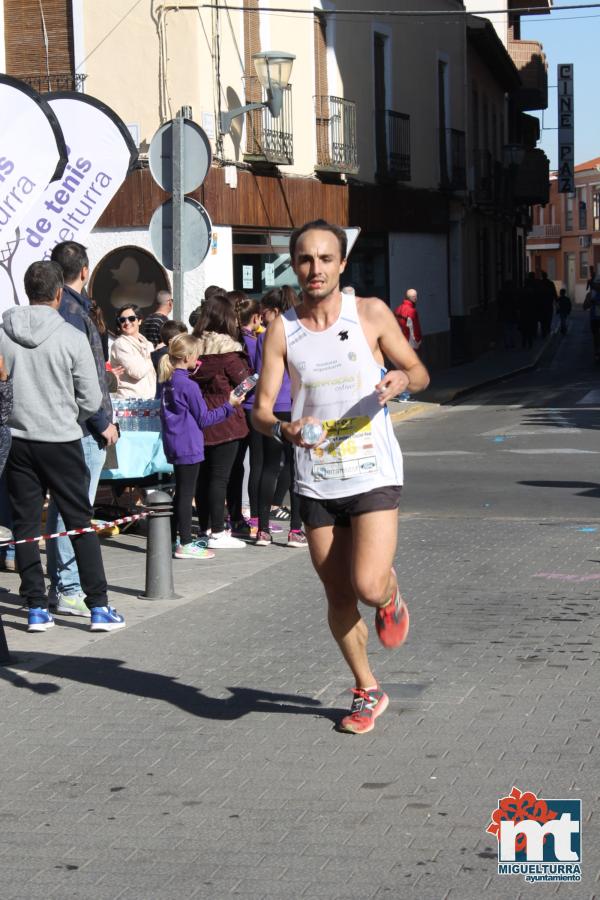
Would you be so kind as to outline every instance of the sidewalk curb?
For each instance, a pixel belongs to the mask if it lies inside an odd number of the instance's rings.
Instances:
[[[510,369],[480,382],[454,389],[450,388],[444,392],[441,388],[437,397],[443,396],[443,399],[432,400],[431,404],[446,405],[464,397],[482,388],[488,387],[508,379],[533,370],[540,364],[546,354],[550,354],[554,352],[559,344],[561,337],[559,332],[553,332],[534,358],[528,363],[515,369]],[[436,393],[434,389],[431,393],[434,397]],[[432,378],[435,380],[435,371]]]
[[[392,422],[395,424],[399,422],[419,416],[427,412],[438,408],[441,404],[438,402],[431,402],[409,401],[406,405],[406,409],[402,409],[390,413]]]

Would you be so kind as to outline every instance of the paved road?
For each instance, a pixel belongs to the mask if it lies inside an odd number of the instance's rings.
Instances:
[[[0,680],[0,750],[4,764],[0,809],[0,896],[5,900],[35,900],[39,897],[114,900],[257,898],[327,900],[401,898],[469,900],[539,896],[598,897],[598,656],[600,652],[597,446],[596,373],[587,365],[587,334],[577,325],[547,368],[471,398],[468,403],[399,425],[409,475],[397,558],[414,623],[409,641],[399,652],[388,652],[370,640],[375,669],[394,700],[372,734],[361,737],[337,734],[333,723],[347,703],[348,677],[324,625],[323,595],[304,554],[273,548],[273,563],[266,567],[232,557],[230,584],[147,619],[52,662],[42,656],[52,633],[34,637],[43,667]],[[582,885],[526,885],[521,878],[496,875],[496,840],[485,832],[492,810],[513,785],[551,797],[584,799]]]

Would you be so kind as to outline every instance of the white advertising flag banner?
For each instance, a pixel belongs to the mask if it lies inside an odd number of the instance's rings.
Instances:
[[[137,152],[129,132],[122,120],[107,106],[94,98],[74,92],[47,93],[46,98],[62,129],[68,152],[68,161],[61,178],[47,185],[43,195],[21,222],[16,246],[10,255],[10,267],[5,266],[4,271],[10,278],[11,286],[0,283],[0,311],[15,303],[28,303],[23,287],[23,276],[29,265],[36,260],[49,259],[53,248],[57,243],[73,240],[83,243],[123,182],[127,174],[137,159]]]
[[[43,195],[51,179],[62,176],[67,159],[67,152],[62,132],[55,115],[50,106],[42,97],[25,83],[6,75],[0,75],[0,111],[4,126],[0,135],[0,264],[7,265],[15,245],[16,230]]]

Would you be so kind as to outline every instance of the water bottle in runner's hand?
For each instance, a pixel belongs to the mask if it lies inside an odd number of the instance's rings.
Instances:
[[[307,423],[302,426],[301,433],[302,440],[307,444],[314,445],[320,440],[324,433],[324,429],[321,423]]]

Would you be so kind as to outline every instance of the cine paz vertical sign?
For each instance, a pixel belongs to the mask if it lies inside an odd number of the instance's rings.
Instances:
[[[574,123],[574,64],[558,64],[558,136],[559,140],[558,155],[558,192],[570,194],[575,193]]]

